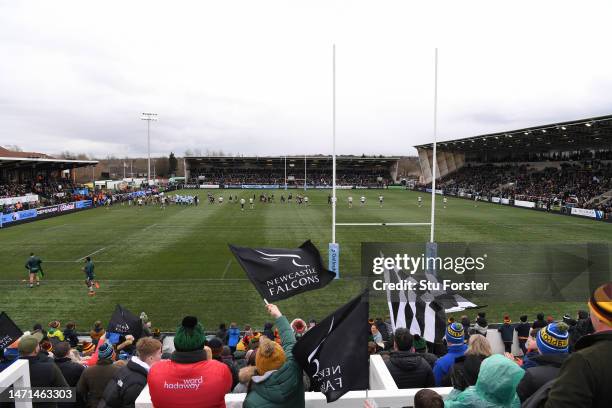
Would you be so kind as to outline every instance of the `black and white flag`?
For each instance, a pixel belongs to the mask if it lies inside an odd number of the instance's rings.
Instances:
[[[298,341],[293,350],[293,355],[304,370],[309,375],[313,389],[324,393],[328,403],[337,400],[348,391],[368,389],[369,383],[369,357],[367,344],[369,336],[368,313],[369,306],[368,291],[361,294],[328,316],[310,330]]]
[[[19,328],[10,318],[4,311],[0,315],[0,351],[6,348],[22,336],[23,332]]]
[[[325,268],[320,253],[309,239],[296,249],[272,248],[248,248],[229,245],[230,249],[262,297],[268,301],[275,301],[285,299],[310,290],[320,289],[325,286],[335,278],[335,274]]]
[[[111,333],[118,333],[121,335],[131,334],[137,339],[141,337],[142,333],[142,322],[140,318],[128,310],[120,305],[117,305],[110,320],[107,331]]]
[[[392,295],[389,289],[387,289],[387,297],[393,331],[397,328],[407,328],[411,334],[418,334],[427,341],[433,343],[441,341],[445,334],[446,326],[446,309],[459,306],[453,296],[441,291],[406,290]],[[407,274],[396,269],[385,269],[384,276],[386,282],[397,283],[402,281],[411,282],[416,287],[418,282],[414,275]],[[431,282],[437,282],[436,276],[425,272],[426,279]]]

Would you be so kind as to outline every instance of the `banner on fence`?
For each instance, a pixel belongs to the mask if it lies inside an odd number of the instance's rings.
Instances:
[[[576,215],[586,217],[599,219],[603,219],[603,211],[591,209],[586,209],[573,207],[572,209],[571,207],[571,215]]]
[[[516,206],[528,208],[535,208],[535,204],[534,202],[518,200],[515,200],[514,203],[515,207]]]
[[[23,203],[30,202],[34,202],[38,201],[38,195],[32,194],[25,194],[27,195],[15,197],[1,198],[0,199],[0,205],[12,205],[20,202]]]

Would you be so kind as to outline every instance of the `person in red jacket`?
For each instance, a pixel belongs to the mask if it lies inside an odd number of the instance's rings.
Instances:
[[[198,322],[196,317],[188,316],[183,319],[181,326],[177,328],[174,343],[176,351],[172,354],[171,359],[159,362],[150,369],[147,381],[152,403],[157,408],[171,408],[175,407],[188,408],[194,407],[203,408],[225,408],[224,396],[231,391],[232,381],[232,375],[226,364],[212,359],[208,360],[204,350],[205,338],[203,327]]]

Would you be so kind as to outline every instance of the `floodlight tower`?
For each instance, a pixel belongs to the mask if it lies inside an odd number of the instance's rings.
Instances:
[[[147,121],[147,141],[148,161],[147,184],[150,184],[151,178],[151,167],[150,144],[150,121],[158,121],[158,115],[155,113],[150,113],[142,112],[140,119]]]

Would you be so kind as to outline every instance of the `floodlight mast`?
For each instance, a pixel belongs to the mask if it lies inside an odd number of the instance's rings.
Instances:
[[[151,180],[151,165],[150,142],[150,121],[158,121],[158,116],[156,113],[142,112],[140,119],[147,121],[147,146],[148,162],[147,181],[148,186]]]

